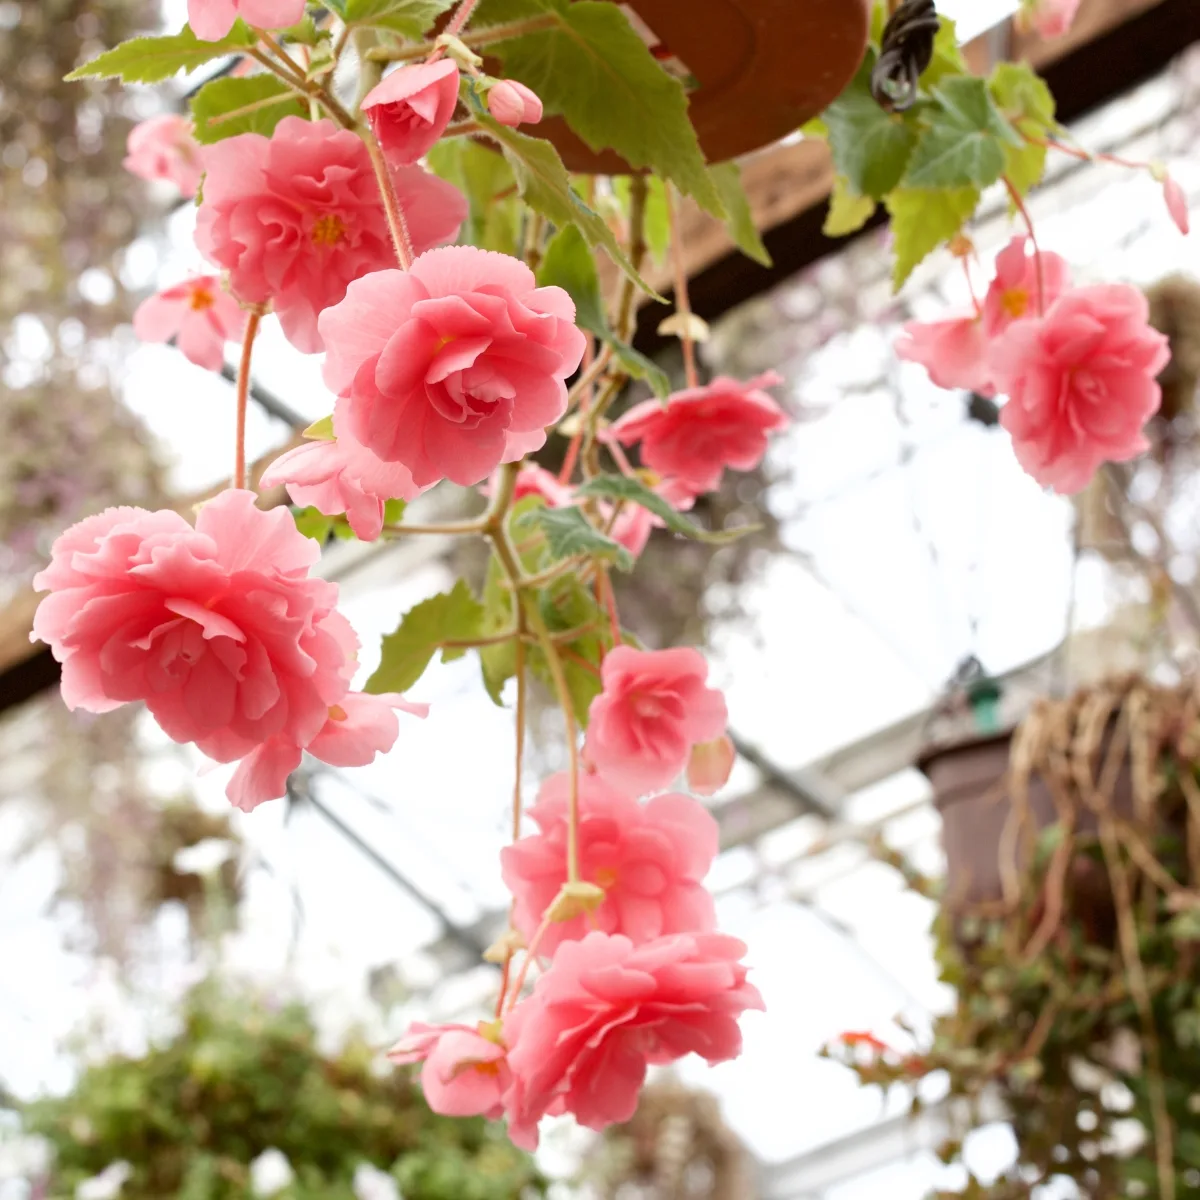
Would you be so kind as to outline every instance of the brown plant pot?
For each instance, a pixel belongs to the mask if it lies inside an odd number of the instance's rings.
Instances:
[[[690,96],[690,115],[706,158],[715,164],[780,140],[824,109],[848,85],[860,63],[868,41],[870,0],[629,0],[628,6],[661,43],[656,54],[669,53],[684,64],[700,85]],[[542,121],[535,133],[555,144],[568,168],[576,173],[628,174],[630,167],[612,150],[593,151],[571,131],[561,116]]]
[[[935,747],[920,758],[917,765],[932,784],[935,805],[942,819],[942,837],[947,863],[945,903],[953,913],[994,906],[1004,899],[1002,860],[1008,846],[1018,872],[1028,867],[1028,854],[1039,834],[1059,820],[1059,811],[1044,780],[1036,773],[1030,778],[1028,792],[1028,828],[1016,839],[1006,836],[1013,813],[1013,801],[1006,781],[1012,732]],[[1108,913],[1112,905],[1109,883],[1103,871],[1092,861],[1079,856],[1071,869],[1071,888],[1077,912]],[[1132,770],[1127,758],[1117,775],[1112,794],[1112,810],[1115,816],[1131,819],[1134,815]],[[1076,812],[1075,832],[1086,835],[1098,834],[1099,822],[1095,813],[1088,810]],[[1108,750],[1102,745],[1101,758]]]

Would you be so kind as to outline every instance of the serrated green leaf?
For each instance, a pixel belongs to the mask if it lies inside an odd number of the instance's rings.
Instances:
[[[987,187],[998,179],[1004,171],[1006,147],[1024,145],[992,101],[986,82],[974,77],[946,78],[934,93],[937,104],[922,113],[926,125],[914,148],[903,178],[904,187],[911,188]]]
[[[73,71],[65,77],[68,82],[88,78],[120,77],[124,82],[156,83],[167,79],[182,71],[190,71],[208,62],[254,45],[257,38],[244,23],[239,19],[225,38],[214,42],[199,40],[186,25],[179,34],[159,37],[138,37],[122,43]]]
[[[757,525],[749,525],[726,531],[710,531],[702,529],[676,510],[660,496],[635,478],[622,475],[601,475],[593,478],[578,488],[576,494],[581,497],[594,497],[635,503],[662,519],[667,528],[673,532],[712,545],[728,544],[761,528]]]
[[[887,197],[885,203],[890,215],[895,259],[893,278],[894,288],[898,291],[917,265],[935,249],[956,235],[977,208],[981,195],[979,187],[953,189],[897,189]]]
[[[404,37],[415,39],[422,37],[440,15],[453,7],[457,0],[345,0],[343,18],[349,24],[385,29]]]
[[[819,116],[810,119],[801,126],[799,131],[804,138],[816,140],[829,140],[829,127],[823,118]]]
[[[968,74],[968,67],[960,49],[955,22],[942,15],[939,19],[939,29],[934,40],[933,54],[929,65],[919,78],[920,86],[927,91],[932,91],[944,78]]]
[[[823,115],[828,131],[828,138],[836,172],[847,179],[858,194],[880,200],[900,182],[908,165],[916,139],[916,130],[902,115],[885,113],[870,93],[870,74],[875,55],[870,54],[851,83]]]
[[[437,651],[448,641],[467,640],[480,637],[485,607],[473,596],[465,581],[459,580],[450,592],[442,593],[420,603],[406,613],[395,631],[383,638],[381,664],[367,682],[365,690],[371,693],[406,691],[418,681]],[[451,649],[448,655],[443,650],[443,658],[457,657],[463,652],[459,649]]]
[[[619,7],[604,0],[528,0],[520,7],[529,15],[540,15],[553,20],[552,27],[489,45],[489,50],[503,62],[506,74],[534,89],[548,114],[560,114],[592,150],[612,149],[634,168],[647,168],[673,183],[715,216],[724,216],[720,196],[710,177],[688,111],[688,99],[682,84],[661,67]]]
[[[516,256],[522,217],[522,207],[516,193],[516,182],[511,165],[505,155],[467,137],[440,140],[427,154],[427,163],[433,172],[459,188],[468,200],[468,217],[460,232],[459,243]]]
[[[862,228],[875,212],[877,205],[876,200],[856,194],[844,176],[837,176],[830,196],[829,209],[823,227],[824,235],[832,237],[846,236]]]
[[[329,37],[328,31],[318,29],[312,17],[307,15],[301,22],[279,31],[278,36],[282,41],[310,46],[316,46],[320,41]]]
[[[323,514],[314,507],[310,506],[305,508],[292,508],[293,516],[297,530],[303,535],[312,539],[323,545],[328,540],[333,528],[334,518]]]
[[[726,213],[725,224],[738,248],[748,257],[766,267],[771,267],[772,261],[755,223],[741,180],[740,167],[731,161],[709,167],[709,173],[721,197]]]
[[[519,523],[522,527],[539,529],[545,534],[547,547],[551,560],[555,561],[579,555],[584,555],[612,562],[621,571],[630,571],[635,563],[633,557],[624,546],[606,536],[589,523],[582,509],[576,506],[555,508],[540,507],[531,512]]]
[[[598,274],[593,256],[577,226],[569,225],[558,230],[547,245],[538,274],[539,286],[560,286],[570,294],[576,306],[576,323],[610,345],[625,371],[633,377],[646,380],[658,396],[665,397],[670,391],[670,381],[666,373],[648,358],[617,338],[609,326],[604,309]]]
[[[1056,125],[1054,98],[1048,86],[1026,63],[1002,63],[997,65],[988,81],[989,90],[998,108],[1024,140],[1023,145],[1006,145],[1005,176],[1021,196],[1027,194],[1043,177],[1048,153],[1046,146],[1039,144],[1053,132]]]
[[[293,90],[269,73],[242,77],[224,77],[208,82],[195,94],[190,103],[196,140],[202,144],[210,144],[226,138],[246,133],[256,133],[269,137],[279,122],[286,116],[308,117],[308,106],[301,102]]]
[[[586,728],[590,703],[601,690],[600,665],[604,645],[600,633],[589,633],[564,646],[560,659],[576,721],[582,728]],[[540,592],[537,598],[539,610],[549,632],[556,633],[590,624],[601,625],[605,619],[591,590],[575,576],[564,576]],[[544,657],[539,648],[531,648],[529,661],[533,673],[549,686],[553,683]]]
[[[498,123],[482,109],[477,98],[472,98],[476,119],[500,145],[512,168],[519,194],[526,203],[558,227],[573,224],[579,227],[589,245],[603,247],[617,265],[648,294],[658,300],[664,300],[634,269],[606,222],[583,202],[571,187],[569,176],[556,150],[548,141],[528,136]]]

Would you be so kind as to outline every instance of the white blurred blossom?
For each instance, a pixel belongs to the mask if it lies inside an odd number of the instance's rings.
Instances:
[[[273,1197],[289,1186],[294,1181],[294,1173],[286,1156],[277,1148],[269,1148],[261,1153],[250,1165],[251,1187],[253,1194],[260,1197]]]

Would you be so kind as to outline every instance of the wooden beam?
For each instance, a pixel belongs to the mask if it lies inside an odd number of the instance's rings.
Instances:
[[[830,239],[822,231],[834,175],[825,143],[799,141],[770,147],[743,161],[743,176],[750,207],[774,261],[772,268],[761,267],[736,251],[723,226],[689,202],[682,206],[680,224],[685,245],[692,308],[709,322],[848,244],[848,239]],[[1200,39],[1200,0],[1086,0],[1069,36],[1049,43],[1018,33],[1008,24],[969,42],[964,51],[973,69],[985,73],[998,58],[1026,59],[1039,69],[1056,97],[1060,120],[1071,122],[1160,73],[1185,48]],[[673,340],[657,333],[658,325],[668,310],[649,301],[640,308],[635,343],[642,352],[657,353]],[[649,271],[649,282],[668,298],[672,292],[670,266]],[[886,216],[879,212],[862,232],[881,226]]]

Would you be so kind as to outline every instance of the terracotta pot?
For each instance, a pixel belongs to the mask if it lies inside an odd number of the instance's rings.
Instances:
[[[655,55],[676,57],[700,84],[690,97],[690,114],[707,160],[718,163],[777,141],[823,110],[849,83],[861,62],[868,38],[870,0],[630,0],[625,6],[660,41]],[[543,121],[535,131],[555,144],[568,168],[575,172],[619,174],[631,170],[615,152],[592,152],[559,117]]]
[[[930,750],[916,764],[933,786],[935,805],[942,818],[942,839],[947,861],[946,903],[953,912],[996,903],[1004,898],[1001,863],[1006,831],[1012,811],[1012,801],[1005,780],[1009,762],[1011,732],[982,739],[967,740]],[[1028,850],[1040,833],[1058,820],[1058,811],[1048,788],[1036,772],[1030,780],[1028,793],[1031,828],[1014,846],[1017,870],[1026,868]],[[1088,907],[1112,907],[1107,879],[1094,862],[1081,857],[1072,870],[1072,893]],[[1134,815],[1133,783],[1128,763],[1119,771],[1113,791],[1113,812],[1129,819]],[[1088,810],[1077,813],[1076,832],[1097,834],[1099,825],[1095,814]],[[1108,748],[1102,742],[1101,761]]]

